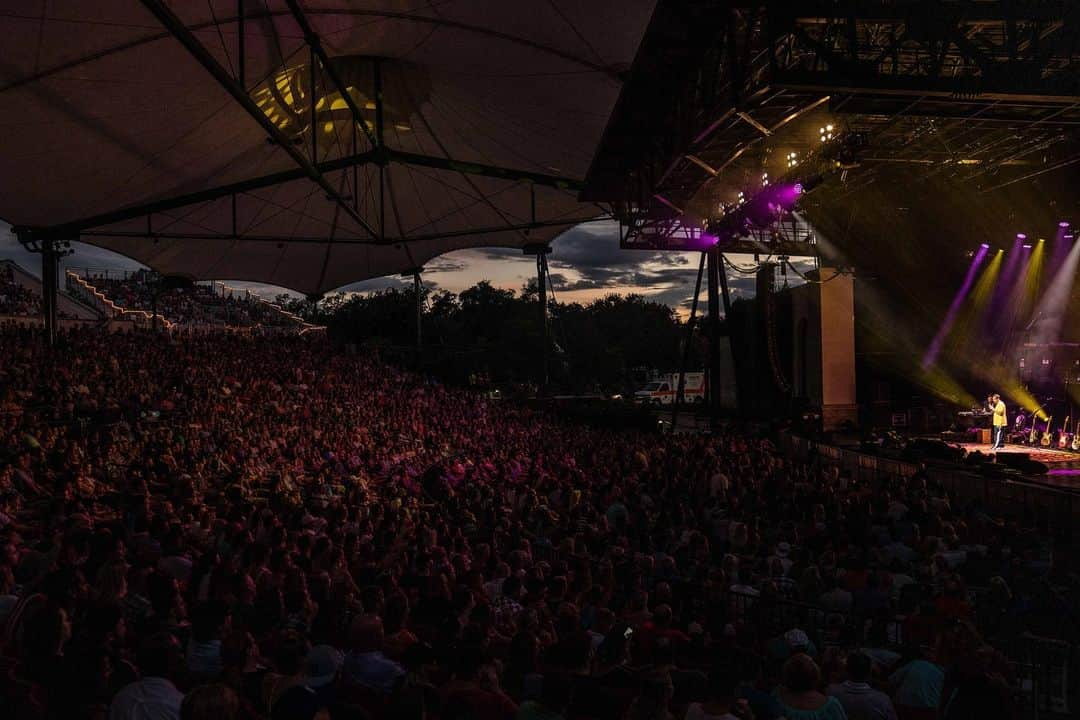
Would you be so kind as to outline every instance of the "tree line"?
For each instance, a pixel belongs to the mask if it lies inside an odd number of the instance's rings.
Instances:
[[[444,290],[421,289],[423,350],[415,354],[415,294],[412,287],[388,289],[365,294],[341,292],[327,296],[316,303],[283,295],[275,301],[311,322],[326,325],[331,338],[341,344],[361,344],[412,358],[452,379],[498,385],[535,383],[542,373],[544,334],[535,281],[518,290],[500,289],[484,280],[457,294]],[[549,301],[548,387],[557,393],[629,393],[656,372],[675,372],[679,367],[687,327],[670,307],[637,294],[609,294],[586,304]],[[705,348],[698,332],[689,353],[688,370],[703,368]]]

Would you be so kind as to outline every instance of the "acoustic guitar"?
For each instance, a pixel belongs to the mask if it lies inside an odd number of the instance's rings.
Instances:
[[[1067,416],[1058,438],[1058,449],[1064,449],[1068,447],[1071,439],[1071,434],[1069,433],[1069,429],[1071,422],[1071,416]]]
[[[1073,435],[1071,445],[1071,449],[1075,452],[1080,450],[1080,420],[1078,420]]]
[[[1047,422],[1046,428],[1040,439],[1040,445],[1044,447],[1049,447],[1052,442],[1052,434],[1051,430],[1052,424],[1052,417],[1051,415]]]

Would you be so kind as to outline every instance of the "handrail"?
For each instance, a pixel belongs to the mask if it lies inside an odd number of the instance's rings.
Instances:
[[[112,312],[114,316],[125,316],[130,315],[152,321],[154,317],[152,313],[142,310],[125,308],[118,305],[94,286],[69,269],[66,273],[69,282],[73,280],[105,307]],[[171,328],[176,324],[159,314],[157,316],[166,328]]]

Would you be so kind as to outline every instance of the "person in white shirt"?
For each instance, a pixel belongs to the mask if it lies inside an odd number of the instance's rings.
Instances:
[[[183,695],[170,680],[181,662],[180,643],[174,636],[168,633],[158,633],[148,638],[139,651],[137,658],[142,679],[124,686],[114,697],[109,710],[109,720],[179,720]]]

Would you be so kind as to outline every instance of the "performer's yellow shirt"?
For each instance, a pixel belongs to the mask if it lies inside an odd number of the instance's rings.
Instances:
[[[993,410],[993,417],[992,422],[994,427],[1002,427],[1007,425],[1006,407],[1004,401],[998,401]]]

